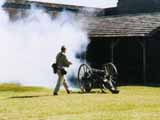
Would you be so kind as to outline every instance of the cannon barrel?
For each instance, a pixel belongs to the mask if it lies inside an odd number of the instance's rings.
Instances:
[[[92,72],[94,72],[105,73],[105,70],[101,70],[93,68],[92,67]]]

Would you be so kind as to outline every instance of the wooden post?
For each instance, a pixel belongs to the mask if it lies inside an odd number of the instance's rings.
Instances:
[[[144,42],[143,47],[143,82],[145,85],[146,81],[146,40],[143,40],[143,44]]]
[[[143,53],[143,82],[145,85],[146,81],[146,40],[144,38],[143,40],[139,42],[142,47]]]
[[[111,53],[111,61],[113,64],[114,60],[114,49],[117,44],[118,44],[119,40],[112,40],[111,43],[110,47]]]
[[[112,39],[110,47],[111,53],[111,61],[113,64],[114,60],[114,44],[113,46],[114,42]]]

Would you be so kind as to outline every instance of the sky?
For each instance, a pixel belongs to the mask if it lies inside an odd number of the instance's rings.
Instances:
[[[39,1],[43,2],[56,3],[66,4],[77,5],[83,6],[94,7],[102,8],[115,7],[117,5],[117,1],[119,0],[28,0],[31,1]]]

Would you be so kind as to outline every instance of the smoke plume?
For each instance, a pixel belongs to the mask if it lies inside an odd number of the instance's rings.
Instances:
[[[77,70],[80,64],[80,60],[75,57],[77,53],[85,51],[88,43],[87,31],[84,29],[83,18],[80,18],[79,16],[69,12],[65,11],[62,12],[56,17],[51,18],[48,13],[46,13],[42,10],[37,9],[33,8],[29,10],[26,17],[19,19],[15,21],[10,21],[7,13],[0,8],[0,49],[1,47],[0,54],[0,83],[9,82],[13,82],[18,83],[24,85],[31,85],[52,87],[56,81],[57,77],[52,71],[51,65],[55,60],[56,55],[60,50],[61,46],[64,45],[67,47],[67,53],[68,59],[74,64],[68,69],[68,73],[67,79],[70,76],[77,76]],[[2,7],[3,2],[1,0],[0,4]]]

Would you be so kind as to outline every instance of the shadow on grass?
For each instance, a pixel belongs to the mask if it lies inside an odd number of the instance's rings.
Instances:
[[[16,96],[8,97],[8,99],[19,99],[32,98],[46,97],[49,96],[47,97],[51,96],[55,96],[51,94],[46,94],[48,95],[30,95],[20,96]],[[72,93],[68,94],[69,95],[76,94],[83,94],[81,95],[90,94],[109,94],[109,91],[107,90],[103,92],[102,92],[98,90],[93,90],[95,91],[86,92],[76,91],[72,91],[70,92]],[[62,94],[57,95],[60,96],[62,96]],[[68,93],[63,93],[66,94],[67,96],[67,94]]]
[[[109,91],[105,91],[103,92],[97,90],[97,91],[84,92],[78,91],[72,91],[71,94],[108,94]]]
[[[16,96],[8,97],[8,99],[12,99],[25,98],[36,98],[40,97],[53,96],[51,95],[33,95],[29,96]]]
[[[28,96],[30,95],[22,96],[16,96],[8,97],[8,99],[19,99],[32,98],[36,98],[50,96],[54,96],[52,94],[50,95],[34,95]],[[108,94],[108,92],[92,91],[87,93],[88,92],[83,92],[77,91],[79,92],[75,91],[73,91],[68,95],[77,94],[85,94],[83,95],[88,94]],[[59,96],[61,96],[60,94]],[[66,92],[66,94],[67,94],[67,93]]]

